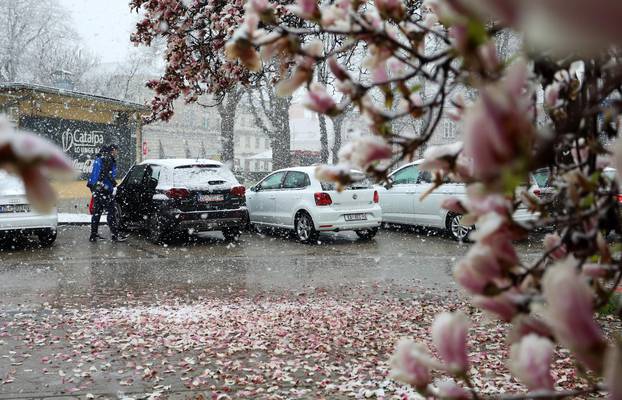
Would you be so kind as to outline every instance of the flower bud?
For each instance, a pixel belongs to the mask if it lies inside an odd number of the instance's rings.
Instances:
[[[448,370],[455,374],[465,374],[469,365],[467,350],[467,337],[469,322],[467,318],[463,313],[459,312],[451,313],[445,312],[438,315],[432,325],[432,339],[443,361],[447,363]]]
[[[594,319],[593,302],[593,294],[584,277],[579,274],[576,269],[576,260],[572,257],[563,262],[559,263],[548,269],[543,278],[543,292],[546,302],[546,315],[555,337],[561,344],[573,351],[578,360],[594,371],[598,372],[602,370],[603,362],[602,360],[606,344],[602,331]]]
[[[553,354],[553,345],[550,340],[534,334],[529,334],[520,341],[512,346],[510,354],[509,366],[512,373],[517,377],[527,386],[530,391],[541,390],[552,390],[554,386],[554,382],[552,377],[550,368]]]
[[[390,360],[391,371],[390,376],[391,379],[405,383],[419,389],[424,388],[431,382],[430,368],[438,363],[433,360],[426,346],[421,343],[416,343],[411,340],[403,338],[398,343],[395,351]]]

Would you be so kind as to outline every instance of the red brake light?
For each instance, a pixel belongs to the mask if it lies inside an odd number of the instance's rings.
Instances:
[[[332,200],[329,194],[324,192],[319,192],[314,194],[315,202],[317,206],[327,206],[332,204]]]
[[[378,191],[374,191],[373,198],[373,202],[375,203],[379,203],[379,196]]]
[[[534,189],[532,193],[537,197],[541,197],[541,190],[539,189]]]
[[[243,186],[235,186],[231,188],[230,193],[235,196],[240,197],[244,197],[245,195],[245,187]]]
[[[168,198],[175,199],[182,199],[186,198],[190,196],[190,192],[187,189],[183,188],[172,188],[168,190],[165,193]]]
[[[622,203],[622,194],[620,194],[616,195],[616,196],[618,203]]]

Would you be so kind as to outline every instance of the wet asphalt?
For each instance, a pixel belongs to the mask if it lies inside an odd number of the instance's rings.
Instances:
[[[245,232],[236,243],[226,242],[219,232],[204,233],[189,242],[175,243],[165,246],[153,244],[139,234],[132,234],[127,242],[117,244],[107,239],[94,244],[87,241],[89,231],[87,226],[64,226],[59,228],[58,240],[51,248],[40,248],[36,242],[3,243],[0,247],[0,311],[35,309],[45,303],[70,301],[100,303],[141,295],[157,302],[159,292],[177,291],[182,296],[195,294],[221,296],[270,292],[298,294],[310,290],[339,290],[349,285],[400,288],[419,288],[423,290],[456,291],[451,272],[456,259],[465,254],[470,245],[454,242],[440,232],[394,229],[383,230],[372,240],[361,240],[352,232],[323,234],[318,244],[304,245],[282,232],[263,234]],[[537,238],[517,244],[521,257],[535,258],[541,244]],[[103,227],[103,235],[110,236]]]

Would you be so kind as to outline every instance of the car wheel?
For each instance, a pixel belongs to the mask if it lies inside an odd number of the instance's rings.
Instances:
[[[122,212],[121,207],[117,204],[115,205],[116,215],[116,219],[117,229],[121,232],[126,234],[129,230],[127,224]]]
[[[57,237],[57,231],[53,229],[48,229],[46,230],[41,232],[37,234],[39,240],[42,246],[51,246],[55,241]]]
[[[452,213],[448,213],[446,222],[446,226],[447,230],[453,239],[460,242],[464,242],[468,241],[469,236],[475,227],[462,225],[461,221],[464,215]]]
[[[368,229],[360,230],[356,230],[355,232],[359,237],[360,238],[364,240],[369,240],[375,237],[378,232],[379,228],[370,228]]]
[[[161,244],[165,242],[167,238],[167,233],[160,218],[159,218],[157,214],[152,214],[149,219],[149,237],[152,242],[156,244]]]
[[[238,242],[241,234],[241,232],[239,229],[235,228],[226,228],[222,230],[222,233],[225,239],[225,241],[230,242]]]
[[[306,212],[302,212],[297,215],[295,222],[295,233],[298,240],[303,243],[311,243],[317,241],[319,234],[315,228],[313,221],[310,215]]]

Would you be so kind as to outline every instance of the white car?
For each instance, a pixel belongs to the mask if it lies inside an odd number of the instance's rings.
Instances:
[[[383,222],[392,224],[424,226],[438,228],[447,230],[454,239],[460,241],[466,240],[474,227],[461,224],[462,215],[452,213],[440,206],[446,198],[453,197],[461,199],[466,199],[466,186],[461,183],[446,183],[442,185],[422,200],[421,196],[430,188],[432,175],[429,171],[420,171],[419,166],[424,160],[419,160],[402,166],[388,176],[392,186],[377,186],[380,193],[380,202],[383,212]],[[519,222],[533,220],[536,216],[525,209],[518,209],[514,215],[514,219]]]
[[[33,210],[26,197],[25,189],[22,181],[20,178],[0,170],[0,234],[5,241],[10,234],[22,236],[36,235],[39,239],[42,245],[47,246],[51,245],[56,240],[58,219],[56,210],[48,214],[42,214]]]
[[[320,232],[355,231],[360,238],[369,239],[376,235],[382,220],[382,213],[379,203],[378,191],[372,188],[366,179],[359,180],[341,192],[336,191],[334,184],[320,181],[315,177],[315,167],[296,167],[279,170],[270,174],[250,189],[247,195],[247,203],[251,224],[258,228],[265,227],[282,228],[293,230],[300,241],[306,243],[316,241]]]

